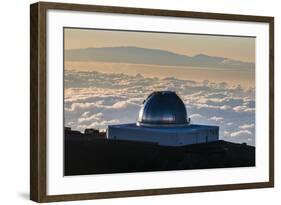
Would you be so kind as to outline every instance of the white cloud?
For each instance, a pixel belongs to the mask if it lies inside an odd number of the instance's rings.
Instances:
[[[199,118],[204,117],[202,115],[198,114],[193,114],[189,116],[191,117],[189,118]]]
[[[90,123],[90,127],[99,127],[104,125],[108,125],[113,124],[121,122],[120,121],[116,119],[112,120],[110,120],[106,121],[106,120],[98,122],[93,122],[91,125]]]
[[[243,136],[241,137],[247,136],[251,136],[252,134],[253,133],[247,130],[239,130],[239,131],[231,133],[230,136],[233,137],[240,137]]]
[[[233,108],[234,111],[239,112],[243,111],[248,108],[245,106],[237,106]]]
[[[239,112],[254,112],[255,110],[255,108],[248,108],[247,106],[243,105],[241,106],[237,106],[233,108],[234,111]]]
[[[87,122],[96,120],[96,121],[101,119],[101,118],[103,115],[104,114],[100,112],[96,114],[94,114],[90,116],[89,115],[88,113],[90,112],[87,112],[83,113],[82,115],[78,120],[79,123]],[[86,116],[85,114],[86,113]]]
[[[113,107],[111,108],[115,109],[126,108],[128,104],[126,101],[122,101],[121,102],[117,102],[111,106]]]
[[[253,128],[254,127],[254,123],[250,124],[248,124],[240,125],[239,128],[242,129],[246,129]]]
[[[88,109],[92,108],[96,106],[96,103],[73,103],[72,105],[71,103],[71,108],[67,109],[69,108],[66,108],[66,111],[72,112],[73,111],[77,111],[79,109]]]
[[[80,116],[83,117],[88,117],[90,113],[89,111],[85,112]]]
[[[223,110],[231,109],[231,106],[227,105],[224,105],[219,108]]]
[[[219,121],[223,121],[225,119],[223,117],[219,117],[213,116],[215,117],[212,117],[208,120]]]
[[[191,119],[191,123],[201,123],[207,120],[203,115],[199,114],[193,114],[189,116]]]
[[[225,131],[223,132],[225,137],[227,137],[231,134],[227,131]]]

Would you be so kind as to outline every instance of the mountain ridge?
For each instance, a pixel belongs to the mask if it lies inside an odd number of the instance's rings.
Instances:
[[[142,64],[157,65],[180,66],[205,67],[224,68],[228,68],[233,69],[240,68],[251,69],[255,67],[255,63],[240,61],[218,56],[210,56],[202,53],[191,56],[179,54],[168,50],[146,48],[131,46],[120,46],[118,47],[98,47],[100,48],[93,47],[65,50],[64,54],[65,60],[70,61],[95,61],[102,62],[121,63]]]

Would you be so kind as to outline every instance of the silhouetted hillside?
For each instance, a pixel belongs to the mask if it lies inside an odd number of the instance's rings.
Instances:
[[[65,130],[65,175],[79,175],[92,174],[115,173],[135,172],[154,171],[178,170],[216,168],[239,167],[255,166],[255,147],[249,146],[245,144],[237,144],[224,141],[212,142],[205,144],[197,144],[179,147],[172,147],[162,146],[152,143],[107,140],[103,133],[99,136],[85,135],[77,131],[69,131]]]

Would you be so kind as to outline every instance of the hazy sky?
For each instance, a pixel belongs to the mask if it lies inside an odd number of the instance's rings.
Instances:
[[[175,90],[182,98],[187,106],[189,115],[193,123],[216,125],[220,127],[220,139],[239,143],[245,142],[255,146],[255,69],[243,68],[236,69],[207,67],[206,68],[182,66],[167,66],[144,64],[136,64],[124,62],[90,61],[76,61],[71,59],[64,63],[65,96],[64,100],[65,118],[65,125],[81,131],[87,128],[95,128],[104,129],[110,124],[118,124],[135,122],[143,100],[153,91],[160,90]],[[113,31],[77,29],[65,29],[65,49],[96,47],[108,47],[131,46],[166,50],[190,56],[201,54],[224,57],[240,61],[255,62],[255,38],[197,35],[118,31]]]
[[[103,47],[126,46],[133,46],[166,50],[182,54],[191,56],[199,54],[204,54],[214,56],[218,56],[249,62],[255,62],[255,38],[251,37],[216,36],[204,35],[179,34],[155,33],[143,32],[121,31],[86,29],[75,29],[65,28],[65,49],[85,48],[92,47]]]

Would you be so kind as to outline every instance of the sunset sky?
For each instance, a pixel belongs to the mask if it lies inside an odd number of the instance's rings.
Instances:
[[[175,34],[143,32],[123,31],[102,30],[92,29],[79,29],[65,28],[64,32],[65,38],[65,49],[72,49],[94,47],[101,47],[134,46],[148,48],[156,48],[171,51],[180,54],[192,56],[201,53],[212,56],[217,56],[249,62],[255,62],[255,38],[251,37],[216,36],[207,35]]]
[[[65,125],[75,130],[82,131],[87,128],[106,129],[109,124],[135,123],[143,101],[151,92],[161,90],[169,90],[176,91],[183,100],[185,104],[192,123],[220,126],[220,139],[239,143],[244,142],[255,146],[255,37],[244,37],[177,34],[118,31],[109,31],[90,29],[72,29],[66,28],[64,32],[64,90]],[[196,64],[183,64],[187,61],[193,63],[188,59],[197,59]],[[196,57],[191,57],[199,54],[204,54]],[[99,48],[110,47],[105,49]]]

